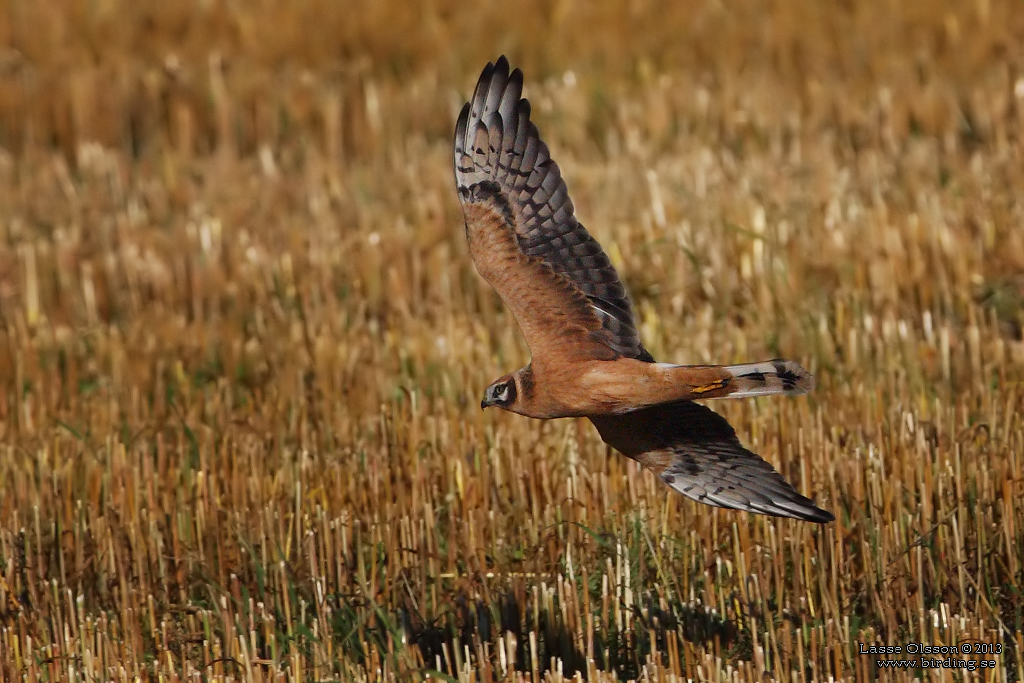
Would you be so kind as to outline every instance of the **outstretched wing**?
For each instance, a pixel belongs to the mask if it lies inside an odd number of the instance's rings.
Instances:
[[[479,272],[494,287],[515,316],[535,357],[540,354],[539,346],[556,351],[570,341],[587,355],[602,358],[626,357],[653,360],[641,344],[628,295],[606,253],[574,216],[574,208],[558,167],[530,118],[530,103],[521,98],[523,79],[520,69],[510,72],[505,56],[483,70],[471,101],[464,106],[456,126],[454,158],[455,174],[474,262]],[[523,301],[525,289],[549,289],[548,294],[532,293],[530,305]],[[555,322],[563,326],[562,331],[549,328]],[[509,275],[511,269],[518,269],[520,277]]]
[[[672,488],[695,501],[714,506],[822,523],[834,521],[832,514],[815,506],[813,501],[798,493],[769,463],[743,447],[726,419],[705,406],[688,401],[678,401],[619,415],[594,416],[590,418],[606,443],[650,469]]]

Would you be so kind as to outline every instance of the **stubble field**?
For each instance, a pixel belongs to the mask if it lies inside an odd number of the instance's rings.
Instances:
[[[1024,384],[1024,8],[1008,0],[645,2],[402,3],[398,2],[0,2],[0,681],[361,680],[557,681],[570,677],[661,681],[1024,680]],[[645,344],[660,361],[725,364],[785,356],[815,372],[818,388],[808,397],[713,402],[750,446],[838,519],[824,526],[698,507],[606,447],[587,421],[540,422],[478,407],[483,387],[529,358],[512,320],[469,260],[450,166],[453,123],[483,64],[505,52],[524,72],[536,122],[565,174],[578,216],[608,251],[633,295]],[[994,670],[881,670],[861,646],[970,643],[988,646]]]

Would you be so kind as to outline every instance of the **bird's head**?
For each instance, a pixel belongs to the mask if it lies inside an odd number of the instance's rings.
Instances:
[[[512,410],[511,406],[517,401],[518,392],[515,377],[512,375],[506,375],[494,382],[486,388],[481,404],[482,409],[492,406],[496,406],[508,410]]]

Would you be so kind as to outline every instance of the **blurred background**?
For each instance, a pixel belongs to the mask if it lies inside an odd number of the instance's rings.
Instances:
[[[1022,608],[1024,291],[1024,7],[1012,0],[588,2],[165,2],[0,0],[0,670],[4,679],[183,678],[323,680],[494,679],[682,677],[705,680],[875,680],[877,667],[858,644],[991,643],[997,681],[1022,680]],[[484,65],[503,53],[523,72],[537,125],[566,177],[578,216],[607,250],[634,297],[645,344],[660,361],[725,364],[785,355],[816,372],[818,391],[804,399],[714,402],[747,444],[838,519],[824,527],[697,507],[604,446],[586,421],[540,422],[476,408],[485,385],[529,360],[513,321],[471,266],[451,171],[453,123]]]

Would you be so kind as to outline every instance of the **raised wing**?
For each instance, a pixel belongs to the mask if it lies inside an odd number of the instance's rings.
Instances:
[[[491,283],[518,320],[534,355],[539,355],[535,345],[552,341],[537,336],[543,333],[543,321],[530,322],[532,310],[513,301],[523,293],[497,277],[502,269],[539,266],[534,275],[535,285],[563,289],[560,298],[562,308],[583,306],[581,310],[561,310],[556,317],[571,320],[580,334],[569,335],[589,346],[595,343],[610,350],[612,358],[620,356],[653,361],[641,344],[628,295],[607,255],[577,219],[559,168],[530,118],[530,103],[521,97],[523,78],[520,70],[509,72],[509,63],[503,55],[496,64],[488,64],[481,74],[471,101],[464,106],[456,126],[454,160],[459,197],[465,214],[472,255],[478,271]],[[512,232],[518,253],[498,255],[489,250],[491,239],[485,233],[491,230]],[[608,351],[592,348],[591,356],[608,357]]]
[[[714,506],[821,523],[834,521],[832,514],[815,506],[813,501],[800,494],[767,462],[741,445],[733,429],[724,418],[705,406],[688,401],[678,401],[619,415],[595,416],[590,418],[606,443],[649,468],[672,488],[695,501]]]

